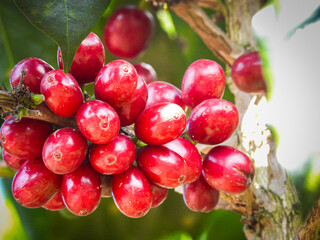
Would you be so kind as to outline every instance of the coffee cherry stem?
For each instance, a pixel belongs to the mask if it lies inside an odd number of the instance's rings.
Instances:
[[[193,141],[189,135],[186,130],[181,134],[181,138],[183,138],[187,140],[193,144],[194,145],[198,144],[196,143],[198,142]]]
[[[133,128],[129,126],[125,127],[121,127],[120,129],[120,132],[129,137],[133,141],[137,148],[140,148],[146,145],[146,144],[140,141],[135,135]]]
[[[32,101],[32,105],[35,106],[39,105],[45,100],[43,95],[41,94],[35,94],[31,96]]]

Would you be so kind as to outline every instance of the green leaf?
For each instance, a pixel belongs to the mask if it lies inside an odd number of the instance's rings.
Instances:
[[[293,29],[287,34],[287,38],[289,38],[293,36],[296,32],[298,29],[302,29],[309,25],[310,24],[312,24],[318,21],[320,21],[320,7],[318,7],[309,17]]]
[[[110,0],[45,0],[41,1],[35,0],[14,0],[17,6],[31,23],[42,31],[58,44],[61,48],[65,72],[69,72],[74,56],[81,42],[89,33],[104,12],[109,7]]]

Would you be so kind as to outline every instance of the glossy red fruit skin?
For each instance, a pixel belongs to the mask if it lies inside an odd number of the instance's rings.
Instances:
[[[224,92],[225,84],[225,75],[223,70],[219,64],[211,60],[201,59],[192,63],[188,68],[185,73],[183,77],[181,88],[182,94],[182,98],[185,104],[192,109],[205,100],[213,98],[221,98]]]
[[[36,159],[34,160],[27,160],[20,168],[16,174],[13,180],[12,185],[12,192],[14,197],[19,204],[25,207],[30,208],[37,208],[42,206],[51,199],[60,186],[62,177],[53,173],[47,169],[40,159]]]
[[[6,165],[15,170],[18,170],[21,166],[27,159],[23,159],[15,157],[10,154],[4,149],[2,149],[2,159],[5,161]]]
[[[167,197],[168,193],[168,189],[166,188],[164,188],[152,183],[150,183],[152,194],[152,203],[151,208],[155,208],[161,205]]]
[[[61,186],[62,197],[65,205],[69,211],[76,215],[80,216],[84,216],[88,215],[94,211],[98,206],[100,201],[101,191],[101,183],[99,175],[90,165],[89,163],[83,163],[78,169],[71,173],[64,175]]]
[[[236,129],[238,125],[239,121],[239,115],[237,110],[235,106],[231,103],[225,100],[221,99],[208,99],[200,104],[193,110],[189,116],[187,124],[187,131],[191,139],[199,143],[212,145],[221,143],[228,139],[232,135]]]
[[[78,168],[81,164],[85,158],[88,150],[88,145],[87,141],[83,136],[80,131],[70,128],[63,128],[56,131],[48,137],[43,147],[42,154],[43,159],[44,163],[49,170],[56,174],[66,174],[72,172]]]
[[[64,205],[61,193],[61,189],[60,188],[48,202],[45,205],[41,206],[47,210],[53,211],[57,211],[65,208],[65,205]]]
[[[218,146],[211,149],[204,160],[203,165],[203,169],[202,173],[207,183],[214,188],[220,191],[233,194],[240,193],[246,190],[252,182],[255,172],[253,164],[249,158],[245,154],[238,150],[228,146]]]
[[[202,176],[200,176],[200,178],[194,182],[183,186],[183,195],[184,201],[187,207],[191,210],[197,212],[203,212],[207,213],[213,210],[213,208],[217,205],[219,198],[219,191],[213,188],[206,182]]]
[[[100,174],[101,186],[101,197],[106,198],[112,197],[112,189],[111,185],[112,177],[111,175],[104,175]]]
[[[24,77],[23,82],[24,86],[29,88],[31,92],[35,93],[36,94],[40,94],[40,84],[42,79],[45,74],[55,69],[50,65],[44,61],[38,58],[26,58],[17,63],[13,69],[12,69],[10,77],[10,83],[12,88],[17,86],[19,83],[20,79],[22,75],[22,71],[25,71],[26,73]]]
[[[63,117],[71,117],[75,115],[79,107],[83,102],[83,95],[80,87],[77,81],[72,75],[68,74],[64,74],[63,70],[53,70],[45,75],[42,80],[40,90],[41,88],[41,92],[45,97],[45,102],[50,109],[56,114]]]
[[[143,172],[136,167],[132,166],[129,169],[122,173],[117,175],[114,175],[112,179],[112,193],[114,201],[119,210],[125,215],[132,218],[137,218],[145,216],[151,207],[152,201],[152,194],[150,184],[148,180],[143,173]]]
[[[10,154],[14,156],[19,158],[30,159],[35,159],[41,157],[42,152],[42,148],[47,138],[53,131],[53,129],[51,125],[45,122],[38,120],[23,118],[18,122],[15,122],[13,117],[9,117],[2,125],[0,130],[0,134],[1,144],[6,151]]]
[[[143,62],[132,65],[135,67],[135,68],[139,76],[141,76],[144,81],[148,84],[152,82],[157,81],[157,74],[153,67],[149,64]]]
[[[130,100],[119,108],[115,109],[119,116],[121,126],[128,126],[134,123],[139,114],[144,110],[147,102],[148,96],[148,89],[146,84],[144,80],[139,76],[138,79],[137,87]]]
[[[232,79],[236,86],[242,91],[249,93],[265,93],[267,89],[262,70],[262,61],[260,57],[258,52],[248,52],[239,57],[234,63],[232,67],[231,73]]]
[[[95,77],[103,66],[105,62],[105,54],[104,47],[101,41],[97,35],[92,32],[82,41],[76,53],[71,66],[70,73],[77,80],[80,85],[90,83],[95,81]],[[63,70],[63,64],[61,52],[60,48],[58,48],[57,56],[59,68]]]
[[[104,101],[111,105],[115,109],[120,107],[124,104],[128,102],[131,98],[137,86],[138,79],[138,75],[134,67],[128,62],[124,60],[115,60],[110,62],[102,68],[96,77],[94,86],[95,98]]]
[[[120,58],[131,59],[136,58],[143,50],[147,48],[152,37],[154,29],[154,21],[152,15],[148,11],[144,11],[140,9],[135,6],[124,6],[114,12],[108,20],[105,26],[104,31],[104,42],[109,52],[116,56]]]
[[[97,144],[92,146],[90,151],[90,155],[89,159],[92,166],[95,170],[102,174],[109,175],[118,174],[124,171],[130,167],[135,159],[136,151],[135,145],[132,140],[128,137],[120,134],[113,139],[113,140],[106,144]]]
[[[108,104],[102,101],[98,100],[93,100],[83,103],[79,108],[76,117],[76,121],[80,131],[88,140],[94,143],[99,144],[103,144],[107,143],[117,136],[120,129],[120,121],[118,116],[114,109]]]
[[[187,171],[186,180],[184,184],[188,184],[195,181],[200,177],[202,169],[202,159],[197,149],[192,143],[185,139],[181,138],[177,138],[177,139],[173,141],[163,145],[164,146],[177,153],[183,158],[185,162],[187,167]]]
[[[178,105],[184,110],[185,110],[185,106],[183,100],[182,102],[181,92],[178,88],[171,84],[166,82],[159,81],[155,81],[149,84],[148,85],[148,95],[147,108],[155,104],[163,102],[169,102],[174,103]]]
[[[185,128],[186,124],[186,117],[185,113],[181,107],[176,104],[167,102],[157,104],[145,109],[137,118],[135,122],[135,131],[137,138],[146,143],[152,145],[159,145],[167,143],[177,138],[181,135]]]
[[[142,148],[138,151],[137,157],[137,161],[138,165],[148,178],[153,183],[165,188],[174,188],[180,185],[185,183],[187,174],[187,167],[185,162],[183,158],[179,155],[173,151],[163,146],[155,146],[149,145]]]

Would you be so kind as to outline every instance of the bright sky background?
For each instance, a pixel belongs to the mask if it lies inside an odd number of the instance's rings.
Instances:
[[[280,136],[280,142],[278,150],[278,159],[281,164],[289,170],[294,170],[299,169],[308,158],[314,154],[320,153],[320,21],[309,25],[303,29],[299,29],[290,39],[286,38],[287,34],[312,14],[313,11],[320,5],[320,1],[310,0],[281,0],[281,8],[277,16],[273,6],[266,7],[254,16],[253,21],[253,26],[258,35],[265,37],[270,48],[270,52],[271,64],[275,82],[273,96],[264,113],[268,123],[275,126]]]

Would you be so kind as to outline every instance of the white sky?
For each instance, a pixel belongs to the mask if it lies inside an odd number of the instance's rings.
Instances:
[[[265,111],[267,122],[275,126],[279,132],[280,138],[280,144],[278,150],[278,159],[281,164],[289,170],[294,170],[300,168],[310,155],[320,153],[320,21],[313,24],[308,25],[305,29],[299,30],[289,40],[285,39],[289,31],[293,29],[303,21],[320,5],[319,1],[293,0],[282,0],[280,13],[275,18],[275,12],[273,6],[270,6],[257,13],[253,19],[253,27],[258,34],[267,38],[270,51],[271,64],[275,82],[273,96]]]

